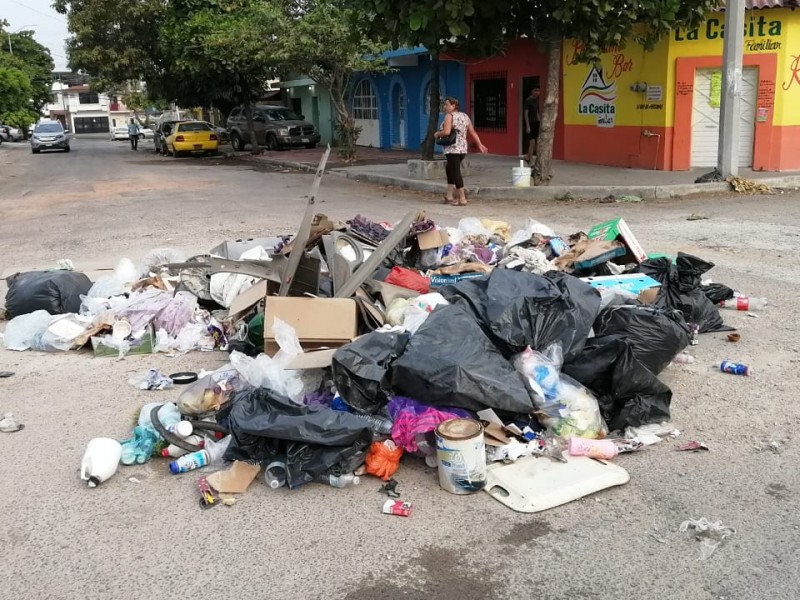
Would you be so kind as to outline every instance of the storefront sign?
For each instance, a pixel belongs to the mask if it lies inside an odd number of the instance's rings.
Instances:
[[[781,42],[769,38],[782,37],[783,27],[781,20],[768,20],[762,13],[757,16],[752,15],[746,20],[743,32],[744,38],[759,38],[746,44],[747,50],[751,52],[766,50],[776,50],[781,49]],[[673,36],[676,42],[701,40],[715,40],[724,38],[725,31],[724,20],[717,17],[711,17],[699,28],[690,30],[676,29]]]
[[[648,103],[653,102],[661,102],[663,99],[663,86],[648,85],[646,89],[646,99]]]
[[[768,119],[769,109],[765,107],[759,107],[757,113],[757,121],[760,122],[766,122]]]
[[[790,71],[788,80],[784,81],[782,88],[785,92],[790,89],[796,84],[800,85],[800,55],[793,55],[789,70]]]
[[[582,115],[595,115],[597,127],[614,128],[617,96],[616,89],[616,81],[606,82],[601,71],[593,66],[590,71],[581,89],[578,106],[578,113]]]

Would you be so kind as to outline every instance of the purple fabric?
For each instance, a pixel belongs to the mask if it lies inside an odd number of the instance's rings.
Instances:
[[[474,416],[467,410],[456,408],[437,409],[423,404],[411,398],[396,396],[389,403],[388,410],[394,422],[392,429],[392,439],[400,446],[409,452],[418,452],[417,438],[418,434],[426,434],[434,430],[443,421],[455,418],[470,418]]]

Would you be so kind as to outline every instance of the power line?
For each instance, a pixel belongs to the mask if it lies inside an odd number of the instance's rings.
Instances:
[[[51,14],[46,13],[35,8],[29,6],[17,0],[9,0],[12,2],[29,10],[37,13],[41,15],[59,22],[65,25],[68,23],[64,19],[56,17]]]

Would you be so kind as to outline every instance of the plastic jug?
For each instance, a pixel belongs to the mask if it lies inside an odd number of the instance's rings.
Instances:
[[[122,447],[118,441],[108,438],[96,438],[91,440],[87,446],[81,465],[81,479],[87,481],[89,487],[93,488],[113,476],[118,467],[122,452]]]

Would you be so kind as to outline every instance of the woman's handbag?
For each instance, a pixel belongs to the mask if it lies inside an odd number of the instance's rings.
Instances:
[[[454,127],[451,127],[451,132],[446,136],[436,138],[436,144],[443,146],[450,146],[456,143],[458,132]]]

